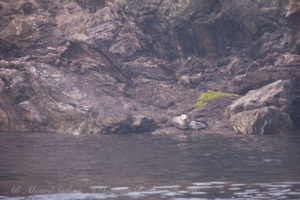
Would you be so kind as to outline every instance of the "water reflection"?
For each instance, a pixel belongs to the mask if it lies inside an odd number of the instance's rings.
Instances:
[[[1,148],[0,155],[0,194],[4,196],[18,196],[22,199],[38,199],[38,192],[30,193],[27,189],[33,186],[42,186],[45,190],[51,187],[65,189],[67,194],[43,194],[48,196],[44,199],[72,199],[73,195],[64,188],[71,188],[77,191],[78,195],[77,199],[88,198],[95,199],[120,197],[120,193],[127,198],[131,198],[135,195],[145,196],[149,199],[166,197],[171,198],[244,198],[273,197],[299,198],[300,164],[300,136],[240,136],[206,135],[164,136],[141,135],[107,136],[92,135],[88,136],[78,136],[47,134],[30,134],[2,134],[0,141]],[[12,188],[16,186],[22,186],[24,193],[12,193]]]
[[[298,199],[300,195],[300,183],[298,182],[265,183],[253,184],[241,184],[221,182],[217,183],[211,182],[203,183],[195,183],[193,184],[199,186],[162,186],[146,187],[132,188],[124,186],[122,187],[115,187],[111,188],[108,186],[92,186],[90,191],[84,193],[80,191],[75,192],[73,191],[58,193],[50,193],[30,195],[25,197],[0,197],[0,199],[6,199],[11,200],[15,199],[22,200],[28,200],[47,199],[66,200],[70,199],[74,200],[79,199],[128,199],[132,198],[137,199],[157,199],[161,198],[166,199],[209,199],[211,198],[216,199],[218,198],[227,199]],[[232,187],[237,185],[241,187]]]

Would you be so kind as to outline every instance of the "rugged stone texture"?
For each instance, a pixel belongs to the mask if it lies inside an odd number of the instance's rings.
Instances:
[[[157,126],[153,119],[151,119],[141,115],[136,115],[138,116],[129,116],[124,120],[116,119],[111,121],[109,125],[105,124],[105,126],[100,132],[100,133],[105,134],[119,134],[134,133],[138,133],[149,132],[154,131],[157,127]]]
[[[292,121],[289,114],[291,108],[292,100],[292,85],[290,81],[284,81],[280,80],[263,87],[263,88],[256,90],[252,90],[248,92],[245,96],[240,98],[236,100],[226,109],[225,116],[228,123],[236,132],[243,134],[267,134],[286,133],[290,132],[293,128]]]
[[[194,105],[201,92],[207,89],[219,90],[242,94],[280,79],[289,79],[295,82],[294,96],[291,115],[294,121],[300,120],[299,75],[299,51],[300,43],[299,0],[222,0],[182,0],[121,0],[117,1],[95,0],[64,0],[58,1],[42,0],[1,0],[0,5],[0,131],[44,131],[79,134],[86,133],[98,133],[110,126],[112,122],[125,120],[127,116],[142,115],[152,118],[158,125],[160,129],[169,129],[167,123],[172,117],[187,113],[190,119],[208,122],[208,132],[227,132],[221,114],[233,98],[219,99],[198,111]]]

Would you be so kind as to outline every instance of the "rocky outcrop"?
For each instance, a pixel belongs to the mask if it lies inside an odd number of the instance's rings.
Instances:
[[[153,131],[157,128],[157,124],[155,123],[153,119],[140,115],[134,116],[130,116],[124,117],[118,117],[114,118],[110,117],[99,117],[95,119],[89,120],[85,120],[77,125],[76,126],[72,126],[68,129],[60,131],[69,134],[77,135],[86,134],[114,134],[118,135],[123,134],[134,134],[149,133]]]
[[[58,1],[42,0],[1,0],[0,5],[0,131],[42,131],[64,133],[101,133],[105,130],[113,131],[114,124],[118,124],[129,116],[141,115],[150,117],[157,123],[158,129],[168,129],[170,118],[186,112],[191,120],[208,122],[207,132],[227,132],[222,115],[224,109],[235,98],[229,97],[217,98],[200,109],[195,107],[198,96],[207,89],[243,94],[280,79],[292,80],[295,84],[291,115],[294,121],[300,120],[299,77],[299,0],[262,1],[244,0],[182,0],[120,0],[116,1],[98,0],[64,0]]]
[[[271,134],[286,133],[290,132],[293,128],[292,120],[289,115],[291,107],[292,101],[292,85],[290,81],[284,81],[280,80],[263,87],[261,89],[249,91],[245,96],[240,98],[236,100],[227,108],[225,113],[225,117],[229,125],[237,132],[243,134]]]
[[[157,127],[157,126],[153,119],[140,115],[136,115],[138,116],[129,116],[124,120],[117,119],[117,121],[111,121],[108,126],[108,124],[105,124],[103,129],[102,129],[100,133],[105,134],[119,134],[138,133],[150,132],[154,131]]]

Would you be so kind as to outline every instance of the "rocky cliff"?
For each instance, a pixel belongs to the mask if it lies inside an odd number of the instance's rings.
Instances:
[[[120,0],[116,1],[100,0],[0,0],[0,131],[40,131],[70,133],[99,133],[106,128],[125,120],[128,115],[143,115],[154,119],[159,128],[156,133],[175,132],[168,124],[172,117],[187,113],[190,118],[206,121],[211,132],[226,131],[223,114],[227,105],[231,103],[234,97],[222,97],[215,99],[200,109],[195,108],[195,104],[200,93],[207,89],[219,90],[243,95],[250,90],[281,79],[290,79],[294,85],[291,117],[295,121],[300,121],[300,1],[296,0],[137,0]],[[300,123],[294,123],[297,129]]]

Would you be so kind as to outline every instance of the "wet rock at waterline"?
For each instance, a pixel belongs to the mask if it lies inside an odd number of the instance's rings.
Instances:
[[[271,134],[288,133],[292,130],[293,126],[290,116],[286,113],[281,111],[277,108],[273,106],[265,107],[248,111],[245,111],[232,116],[229,120],[230,126],[237,132],[243,134]]]
[[[279,80],[275,82],[261,88],[261,89],[249,91],[245,96],[240,98],[236,100],[226,109],[225,116],[229,126],[233,128],[237,132],[243,134],[266,134],[287,133],[292,130],[293,126],[292,120],[289,115],[290,110],[292,101],[292,85],[290,81]]]
[[[119,121],[115,122],[108,126],[104,127],[101,131],[102,134],[122,134],[135,133],[137,134],[146,132],[150,132],[154,131],[157,127],[157,126],[153,119],[140,115],[136,115],[134,116],[129,116],[124,120]]]
[[[129,116],[127,119],[128,123],[130,126],[130,127],[134,133],[138,133],[143,132],[156,130],[157,126],[153,119],[145,117],[146,116],[140,115],[136,115],[134,116]]]

